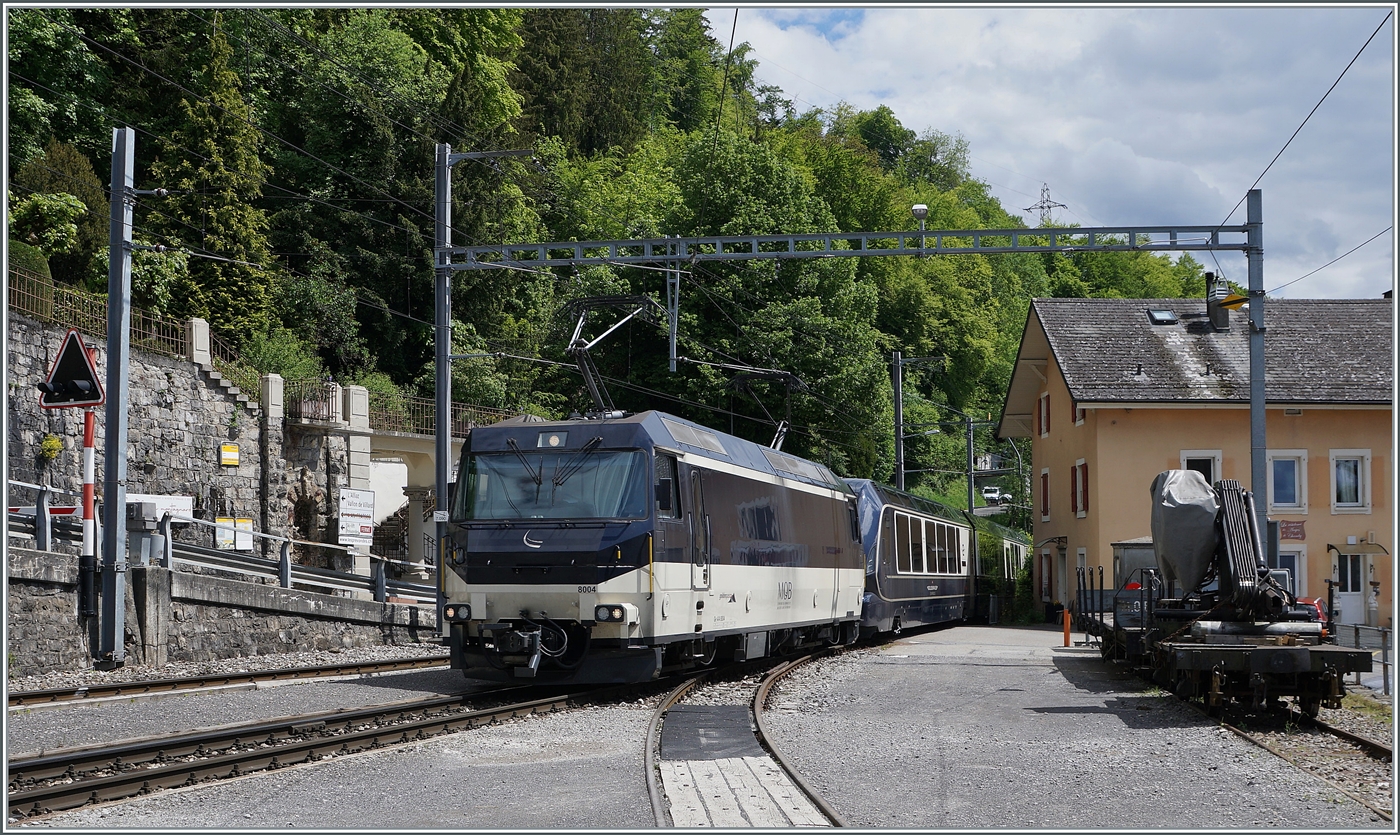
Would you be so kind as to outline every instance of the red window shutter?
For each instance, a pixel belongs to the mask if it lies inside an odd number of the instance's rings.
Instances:
[[[1051,430],[1051,413],[1049,393],[1048,390],[1045,394],[1045,406],[1044,410],[1045,414],[1045,418],[1044,433],[1048,435]]]
[[[1043,398],[1037,398],[1036,415],[1036,435],[1044,435]]]
[[[1080,465],[1080,477],[1079,477],[1082,493],[1081,509],[1087,513],[1089,506],[1089,494],[1087,473],[1088,469],[1087,462]]]
[[[1070,470],[1071,506],[1071,512],[1077,514],[1079,510],[1078,495],[1078,484],[1079,470],[1078,466],[1072,466]]]

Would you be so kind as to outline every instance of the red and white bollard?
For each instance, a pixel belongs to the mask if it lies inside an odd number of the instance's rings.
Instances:
[[[95,501],[95,431],[93,410],[89,407],[84,410],[83,445],[82,528],[82,548],[79,563],[79,591],[80,615],[92,616],[97,614],[95,587],[96,561],[96,525],[94,509]]]

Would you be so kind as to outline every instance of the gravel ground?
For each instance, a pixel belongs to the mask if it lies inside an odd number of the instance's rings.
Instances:
[[[683,698],[682,703],[693,705],[747,705],[751,703],[754,693],[766,674],[761,672],[737,680],[708,683],[693,689]]]
[[[7,679],[6,692],[68,688],[100,684],[276,669],[358,663],[447,654],[447,648],[435,642],[403,645],[338,648],[311,652],[271,654],[202,662],[171,662],[161,667],[141,666],[128,666],[109,671],[92,670],[67,671]]]
[[[548,830],[590,828],[614,830],[652,828],[654,823],[646,788],[643,755],[647,724],[660,696],[621,704],[527,717],[381,752],[367,752],[310,765],[257,774],[239,780],[160,793],[124,803],[90,807],[21,824],[25,828],[243,829],[260,828],[371,829],[378,830],[436,829],[441,830],[490,829]]]
[[[881,648],[862,650],[800,669],[783,681],[767,717],[775,744],[855,827],[1023,828],[1295,828],[1312,831],[1335,828],[1392,829],[1391,825],[1323,782],[1216,725],[1171,696],[1102,661],[1095,650],[1061,647],[1058,631],[965,626],[911,637]]]

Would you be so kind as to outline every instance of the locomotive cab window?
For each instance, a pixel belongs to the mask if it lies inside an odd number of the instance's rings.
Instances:
[[[661,518],[679,518],[680,512],[679,488],[676,457],[658,452],[655,458],[655,466],[656,478],[654,486],[656,515]]]

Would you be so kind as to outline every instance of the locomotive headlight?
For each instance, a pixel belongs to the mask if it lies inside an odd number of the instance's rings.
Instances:
[[[445,618],[450,621],[465,621],[470,620],[471,616],[470,606],[465,604],[449,604],[443,608],[443,614]]]
[[[596,621],[606,623],[619,623],[629,621],[628,615],[627,606],[623,605],[611,604],[613,605],[600,605],[596,607],[594,613]]]

